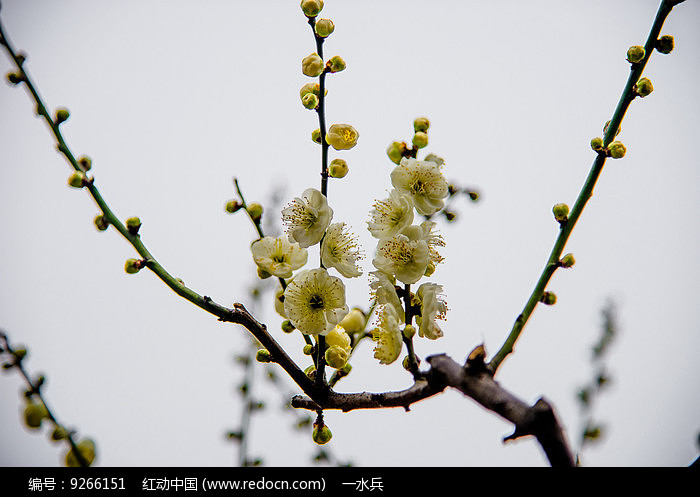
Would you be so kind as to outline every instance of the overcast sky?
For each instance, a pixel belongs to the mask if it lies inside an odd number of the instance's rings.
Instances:
[[[431,121],[429,151],[445,157],[448,178],[483,193],[479,204],[457,199],[458,223],[441,223],[446,261],[429,280],[444,285],[450,309],[443,339],[415,342],[419,357],[444,352],[460,362],[480,342],[492,354],[500,347],[537,280],[558,232],[550,207],[559,202],[573,203],[595,157],[588,144],[611,116],[628,75],[627,47],[644,43],[659,3],[651,0],[493,2],[328,0],[321,16],[333,19],[337,29],[325,44],[326,55],[342,55],[348,70],[328,77],[327,122],[350,123],[361,133],[357,148],[330,156],[347,159],[351,173],[329,185],[329,200],[338,221],[346,221],[362,239],[369,271],[375,245],[365,226],[371,204],[391,187],[386,147],[392,140],[411,140],[413,118],[426,115]],[[15,47],[28,53],[27,68],[50,108],[69,107],[72,117],[62,126],[73,153],[91,155],[96,183],[117,216],[142,218],[142,240],[161,263],[193,289],[225,305],[249,301],[249,289],[257,279],[248,247],[256,234],[245,217],[227,215],[222,206],[234,196],[232,177],[237,176],[249,201],[269,202],[271,191],[281,189],[285,203],[308,187],[319,187],[319,148],[308,138],[318,119],[299,102],[302,58],[315,50],[312,34],[296,0],[256,2],[3,0],[1,17]],[[245,329],[223,323],[178,297],[148,271],[127,276],[122,264],[136,253],[114,230],[99,233],[91,223],[98,210],[87,193],[66,186],[70,171],[23,88],[0,85],[0,327],[29,349],[28,369],[47,375],[46,397],[60,420],[97,441],[99,466],[230,465],[236,460],[236,448],[223,436],[240,423],[242,371],[232,358],[248,348]],[[590,348],[600,335],[601,311],[610,298],[618,305],[619,333],[606,360],[612,382],[596,406],[596,416],[607,428],[605,439],[582,454],[584,465],[685,466],[697,456],[700,427],[700,370],[698,188],[700,2],[688,0],[672,12],[662,32],[675,36],[676,48],[669,56],[654,53],[645,71],[656,91],[633,102],[618,137],[628,148],[625,159],[607,162],[595,193],[567,245],[578,261],[573,269],[556,273],[549,286],[560,298],[556,306],[537,308],[512,356],[505,361],[497,377],[504,387],[529,403],[543,395],[553,403],[574,447],[582,423],[575,393],[591,376]],[[455,391],[415,404],[409,414],[400,409],[325,414],[334,436],[328,447],[339,459],[363,466],[546,465],[539,446],[530,439],[502,445],[512,427]],[[296,417],[277,408],[282,397],[259,376],[254,386],[270,407],[254,418],[250,453],[271,465],[308,465],[315,450],[309,433],[290,430]],[[21,382],[15,373],[0,377],[0,465],[57,465],[64,451],[21,425]],[[378,366],[368,342],[355,352],[352,374],[337,386],[340,391],[380,391],[406,388],[412,381],[400,365]],[[268,299],[256,314],[303,366],[302,339],[278,332],[280,321]],[[364,276],[347,284],[349,304],[367,307],[368,283]],[[13,68],[3,54],[0,69],[3,74]],[[279,221],[279,212],[269,209],[265,215]]]

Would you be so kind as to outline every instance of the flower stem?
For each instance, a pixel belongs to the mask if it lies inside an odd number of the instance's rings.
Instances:
[[[606,158],[605,152],[600,152],[596,157],[587,178],[569,215],[567,221],[560,225],[560,230],[543,271],[523,310],[517,318],[510,333],[501,347],[494,356],[489,363],[489,368],[494,374],[508,355],[512,353],[514,346],[527,322],[539,301],[550,279],[558,268],[561,255],[570,235],[586,204],[591,197],[596,183],[602,171]],[[634,88],[642,73],[653,51],[661,30],[663,23],[677,1],[671,0],[662,0],[644,46],[646,54],[642,61],[632,64],[629,76],[603,139],[605,148],[614,140],[621,123],[630,104],[636,96]]]

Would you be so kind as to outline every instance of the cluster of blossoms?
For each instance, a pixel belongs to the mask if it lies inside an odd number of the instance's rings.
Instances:
[[[371,273],[371,287],[374,303],[377,309],[377,324],[371,335],[377,343],[373,355],[383,364],[389,364],[395,361],[401,353],[404,337],[411,338],[415,332],[412,322],[412,316],[416,317],[419,336],[434,339],[441,337],[443,333],[436,321],[444,319],[447,309],[442,293],[442,286],[432,283],[422,283],[414,295],[410,291],[410,285],[417,283],[423,278],[432,274],[443,259],[437,248],[445,245],[442,237],[435,232],[436,223],[430,220],[431,216],[445,207],[444,199],[449,195],[449,186],[442,172],[443,160],[431,154],[424,160],[418,160],[414,157],[391,157],[395,148],[393,143],[387,152],[396,165],[391,174],[392,189],[387,198],[376,201],[370,213],[368,228],[373,237],[378,239],[375,257],[372,262],[376,270]],[[420,117],[414,123],[415,132],[421,136],[427,132],[428,120]],[[426,219],[419,224],[413,224],[417,213]],[[404,290],[396,286],[398,281],[404,284]],[[402,155],[407,150],[403,146]],[[405,300],[402,306],[401,297]]]

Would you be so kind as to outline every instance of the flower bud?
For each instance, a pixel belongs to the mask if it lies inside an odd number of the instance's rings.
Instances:
[[[256,361],[260,362],[261,363],[267,363],[271,362],[271,356],[268,350],[266,349],[259,349],[256,353]]]
[[[403,331],[403,336],[408,339],[414,338],[412,337],[415,336],[416,330],[414,326],[409,324],[410,325],[406,325]]]
[[[618,159],[624,157],[626,152],[626,148],[620,141],[615,141],[608,146],[608,155],[614,159]]]
[[[416,132],[425,132],[429,129],[430,123],[428,119],[424,117],[420,117],[415,119],[413,124],[415,133]]]
[[[545,291],[540,299],[540,302],[544,303],[546,305],[553,305],[557,302],[557,298],[555,293],[549,291]]]
[[[236,200],[231,200],[227,202],[225,206],[225,210],[229,213],[234,213],[241,209],[242,208],[242,204]]]
[[[414,135],[412,141],[414,148],[422,149],[428,145],[428,134],[422,131],[417,131]]]
[[[288,333],[292,333],[296,329],[294,325],[288,320],[284,320],[281,325],[281,328],[283,332]]]
[[[568,205],[564,203],[560,203],[553,206],[552,211],[556,220],[559,222],[564,222],[568,219],[568,215],[570,210]]]
[[[258,203],[252,203],[248,205],[247,210],[251,218],[255,223],[259,222],[263,213],[263,207]]]
[[[105,215],[100,214],[95,217],[94,222],[94,223],[96,227],[99,231],[104,231],[108,229],[109,225],[109,223]]]
[[[452,222],[456,219],[457,215],[456,213],[451,211],[444,210],[442,211],[445,216],[445,217],[448,222]]]
[[[307,76],[312,77],[316,77],[320,75],[324,70],[325,66],[323,61],[319,55],[314,52],[306,57],[302,61],[302,73]]]
[[[331,367],[335,369],[340,369],[344,367],[347,362],[349,358],[349,353],[346,349],[336,345],[333,345],[326,350],[325,355],[325,359],[327,364]]]
[[[312,380],[315,380],[316,374],[316,367],[313,365],[311,365],[305,369],[304,372],[307,377]]]
[[[355,128],[347,124],[332,124],[330,127],[326,136],[326,142],[337,150],[345,150],[353,148],[356,144],[360,135]]]
[[[337,346],[344,349],[350,350],[351,346],[351,340],[349,336],[345,330],[340,326],[335,326],[325,337],[325,344],[329,347]]]
[[[324,4],[323,0],[302,0],[300,6],[303,12],[307,17],[311,18],[315,17],[319,14],[322,9]]]
[[[23,346],[15,349],[14,348],[13,355],[18,363],[20,361],[27,355],[27,350]]]
[[[302,98],[302,103],[305,108],[311,110],[318,108],[319,101],[318,97],[313,93],[306,93]]]
[[[65,121],[69,118],[70,114],[68,110],[64,108],[59,108],[56,112],[54,121],[56,125],[60,124]]]
[[[317,35],[322,38],[325,38],[332,34],[334,30],[334,23],[329,19],[318,19],[315,24],[314,28]]]
[[[670,35],[663,35],[656,41],[655,46],[656,50],[663,54],[669,54],[674,48],[674,37]]]
[[[648,78],[644,77],[639,80],[634,86],[634,90],[636,94],[643,98],[649,95],[653,90],[653,86],[651,82]]]
[[[575,261],[574,256],[570,253],[564,256],[560,261],[560,266],[564,268],[568,268],[572,267],[575,263]]]
[[[590,144],[591,148],[595,151],[599,151],[603,149],[604,142],[602,137],[596,137],[592,139],[591,138]]]
[[[59,441],[67,438],[68,436],[68,431],[62,426],[56,426],[52,432],[51,437],[51,441]]]
[[[348,166],[345,160],[341,159],[334,159],[329,166],[329,175],[334,178],[342,178],[346,176],[348,172]]]
[[[321,423],[314,423],[314,426],[312,436],[313,441],[317,444],[322,445],[330,441],[332,437],[331,431],[325,424]]]
[[[11,84],[16,85],[20,83],[24,80],[21,74],[12,72],[11,72],[7,74],[7,79]]]
[[[348,333],[355,333],[364,331],[366,322],[366,318],[364,314],[360,309],[354,308],[340,321],[339,325]]]
[[[310,93],[315,93],[314,89],[315,87],[315,83],[311,82],[310,82],[303,85],[300,90],[300,98],[302,98],[306,95]]]
[[[387,149],[387,154],[391,161],[395,163],[395,164],[399,164],[407,147],[405,142],[399,142],[393,141]]]
[[[311,344],[305,344],[303,348],[303,354],[306,355],[313,355],[313,354],[315,351],[315,347]]]
[[[126,273],[131,274],[135,274],[139,272],[144,266],[144,261],[137,259],[131,258],[126,261],[124,266]]]
[[[346,63],[341,57],[336,55],[332,57],[326,64],[326,66],[331,73],[336,73],[342,71],[346,68]]]
[[[48,417],[48,413],[43,403],[36,402],[30,401],[25,408],[24,413],[24,420],[26,424],[29,428],[36,429],[40,427],[43,420]]]
[[[127,219],[125,224],[130,234],[134,235],[138,234],[138,232],[141,226],[141,222],[139,218],[137,217],[132,217]]]
[[[81,188],[85,186],[87,181],[86,175],[81,171],[76,171],[69,177],[68,182],[69,186],[76,188]]]
[[[321,142],[321,132],[319,128],[316,129],[311,132],[311,137],[312,141],[313,141],[320,144]]]
[[[631,46],[627,52],[627,60],[631,63],[637,63],[641,62],[644,58],[646,54],[644,47],[640,46]]]
[[[92,167],[92,162],[90,158],[86,156],[81,156],[77,161],[78,164],[81,169],[85,172],[89,171]]]
[[[90,466],[94,462],[96,451],[95,443],[90,439],[83,439],[78,443],[76,447],[80,455],[85,462]],[[77,467],[81,466],[81,461],[72,448],[65,456],[65,464],[69,467]]]

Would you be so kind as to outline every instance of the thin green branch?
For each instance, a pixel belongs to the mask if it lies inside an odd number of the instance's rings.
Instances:
[[[28,395],[37,397],[45,409],[46,417],[53,425],[54,429],[65,429],[61,423],[60,424],[50,408],[42,392],[43,380],[37,381],[32,380],[23,363],[24,354],[22,354],[10,344],[9,339],[6,333],[0,330],[0,353],[6,352],[12,356],[11,363],[7,363],[6,369],[16,368],[28,387],[27,391]],[[69,446],[78,463],[82,467],[90,467],[91,463],[85,459],[85,457],[73,438],[73,431],[65,430],[65,439]]]
[[[543,271],[523,310],[517,318],[510,333],[501,347],[494,356],[489,363],[489,368],[494,374],[508,355],[513,351],[514,346],[527,322],[541,298],[548,283],[553,275],[560,266],[560,261],[563,250],[576,223],[581,215],[586,204],[591,197],[596,183],[602,171],[607,156],[604,151],[598,153],[587,178],[570,213],[566,222],[561,223],[559,233]],[[631,64],[631,70],[623,91],[603,138],[604,149],[613,141],[629,106],[636,96],[635,87],[654,49],[663,24],[674,5],[681,2],[673,0],[663,0],[659,8],[645,44],[645,56],[640,62]]]

